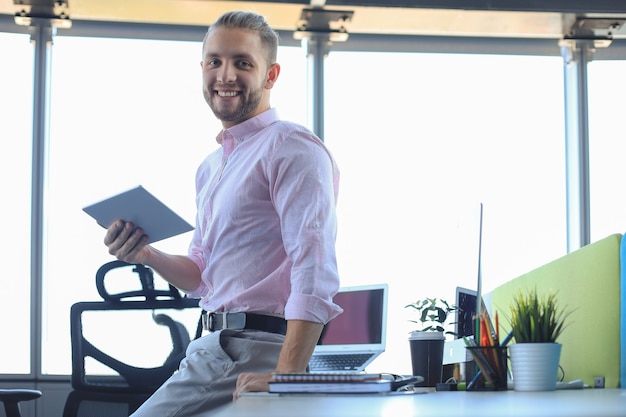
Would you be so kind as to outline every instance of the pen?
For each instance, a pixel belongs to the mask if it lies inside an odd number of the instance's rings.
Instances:
[[[505,338],[501,343],[500,346],[506,346],[512,338],[513,336],[513,331],[511,331]]]
[[[475,323],[475,327],[474,340],[478,342],[480,341],[480,320],[477,314],[476,316],[475,314],[474,319]]]
[[[492,346],[496,345],[493,334],[489,329],[488,319],[486,319],[484,323],[484,330],[486,334],[486,338],[487,344],[483,346]]]
[[[466,347],[474,347],[478,345],[474,339],[475,338],[468,338],[465,336],[463,336],[464,344],[465,342]]]
[[[466,390],[471,390],[478,381],[479,379],[482,375],[482,371],[480,370],[478,370],[475,375],[470,382],[466,387]]]
[[[479,325],[479,332],[480,336],[479,341],[479,346],[486,346],[487,344],[487,335],[486,335],[484,322],[482,316],[481,316],[479,320],[480,320]]]
[[[499,318],[497,310],[495,313],[495,325],[496,341],[496,345],[500,344],[499,343]]]
[[[481,351],[482,349],[475,350],[476,355],[472,357],[482,372],[482,374],[488,382],[495,385],[497,374],[492,365],[488,357]]]

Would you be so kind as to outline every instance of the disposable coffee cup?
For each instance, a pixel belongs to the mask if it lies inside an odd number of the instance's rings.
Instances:
[[[423,377],[424,381],[416,386],[434,387],[441,382],[443,366],[443,354],[445,337],[442,332],[427,332],[413,331],[409,337],[410,349],[413,375]]]

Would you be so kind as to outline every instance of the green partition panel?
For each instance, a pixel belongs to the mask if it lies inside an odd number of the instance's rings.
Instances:
[[[557,291],[559,303],[573,311],[568,321],[569,325],[557,341],[562,344],[561,365],[565,373],[564,380],[582,379],[584,383],[594,387],[594,377],[604,377],[606,388],[619,388],[620,366],[620,250],[621,234],[614,234],[571,253],[510,281],[493,290],[491,299],[493,311],[499,311],[501,331],[508,332],[510,328],[508,321],[501,318],[510,316],[509,306],[514,295],[520,290],[528,290],[536,287],[540,294],[549,291]]]

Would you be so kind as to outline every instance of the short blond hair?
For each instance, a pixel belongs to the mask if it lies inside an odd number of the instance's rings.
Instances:
[[[223,14],[210,26],[205,36],[204,41],[213,29],[223,28],[232,29],[245,29],[257,32],[259,34],[262,44],[266,50],[266,54],[268,61],[268,65],[276,64],[279,40],[279,36],[269,25],[264,17],[255,13],[247,11],[231,11]]]

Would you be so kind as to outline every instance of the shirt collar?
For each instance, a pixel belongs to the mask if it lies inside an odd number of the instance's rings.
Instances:
[[[232,146],[233,148],[251,136],[278,120],[278,111],[274,108],[270,108],[270,109],[260,114],[234,126],[228,129],[224,129],[216,136],[216,141],[226,148],[228,140],[231,136],[234,140]]]

